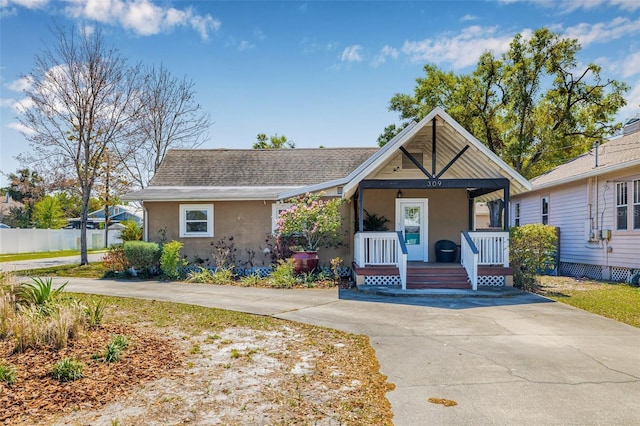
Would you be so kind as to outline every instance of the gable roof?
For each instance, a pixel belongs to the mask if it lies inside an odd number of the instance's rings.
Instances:
[[[564,184],[594,176],[616,171],[626,168],[640,165],[640,131],[635,132],[609,141],[597,147],[598,166],[596,168],[596,147],[584,154],[531,180],[534,189],[536,190]]]
[[[483,179],[488,178],[507,178],[511,181],[510,194],[515,195],[531,189],[531,184],[524,178],[461,126],[440,107],[437,107],[417,124],[413,123],[378,151],[349,176],[349,182],[344,185],[344,196],[348,197],[355,192],[359,183],[368,176],[381,169],[386,163],[401,147],[413,142],[431,146],[432,133],[434,122],[436,126],[437,155],[438,165],[440,171],[461,150],[468,145],[470,149],[465,152],[443,176],[443,178]]]
[[[344,178],[380,148],[320,148],[314,149],[296,148],[292,149],[260,150],[246,149],[170,150],[147,188],[127,195],[122,199],[149,200],[208,200],[249,199],[280,199],[280,193]]]

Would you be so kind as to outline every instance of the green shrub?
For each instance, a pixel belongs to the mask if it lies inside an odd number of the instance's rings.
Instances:
[[[16,383],[17,377],[17,370],[11,365],[2,363],[0,366],[0,382],[4,382],[10,386]]]
[[[153,242],[133,241],[127,241],[124,245],[124,251],[130,265],[137,270],[149,272],[153,268],[157,266],[160,254],[159,244]]]
[[[233,280],[234,276],[233,271],[229,268],[217,268],[215,272],[211,272],[208,268],[200,267],[198,271],[193,271],[188,274],[187,281],[191,282],[200,283],[205,283],[221,285],[227,284]]]
[[[61,382],[72,381],[79,379],[83,377],[82,371],[84,366],[80,361],[70,358],[65,358],[56,363],[49,374],[53,377]]]
[[[123,242],[142,240],[142,228],[138,225],[136,221],[132,219],[127,220],[120,223],[126,227],[120,231],[120,237]]]
[[[89,305],[84,307],[84,311],[87,325],[91,328],[99,327],[102,323],[103,318],[106,306],[103,300],[93,303]]]
[[[240,279],[242,286],[249,287],[254,287],[259,285],[262,281],[263,280],[259,273],[255,273],[244,276]]]
[[[514,285],[526,289],[532,289],[535,285],[535,275],[541,271],[554,266],[558,240],[555,227],[541,224],[529,224],[521,226],[510,228],[510,262],[514,272]]]
[[[269,278],[269,282],[272,287],[281,288],[290,288],[294,286],[296,282],[294,267],[294,259],[287,259],[285,260],[279,260],[277,266],[274,270]]]
[[[104,362],[115,362],[119,361],[122,357],[123,352],[129,345],[128,339],[124,336],[120,335],[115,335],[111,339],[106,348],[103,358]]]
[[[162,253],[160,259],[160,267],[163,275],[169,279],[177,279],[180,275],[177,268],[186,264],[180,257],[180,251],[184,244],[178,241],[171,241],[164,244],[162,248]]]
[[[67,283],[65,283],[57,289],[53,289],[53,281],[51,277],[43,278],[37,277],[33,277],[31,283],[24,283],[19,286],[17,293],[18,301],[23,304],[32,305],[45,310],[63,291]]]

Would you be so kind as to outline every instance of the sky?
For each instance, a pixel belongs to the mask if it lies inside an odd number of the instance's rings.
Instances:
[[[498,55],[506,51],[515,34],[528,35],[542,26],[562,35],[578,39],[582,47],[578,60],[583,64],[594,62],[602,67],[602,76],[624,81],[632,88],[627,94],[628,105],[618,115],[619,122],[640,113],[640,0],[614,0],[378,1],[231,1],[115,0],[0,0],[0,186],[6,186],[6,175],[22,166],[14,157],[33,148],[22,133],[17,117],[19,105],[24,103],[25,76],[35,67],[34,58],[53,40],[49,29],[54,22],[67,27],[100,28],[107,44],[114,47],[133,64],[164,65],[175,77],[192,79],[197,100],[214,121],[202,148],[251,148],[258,133],[285,135],[299,147],[337,147],[376,146],[376,138],[388,124],[400,122],[398,114],[387,109],[394,93],[413,93],[416,78],[424,76],[423,66],[428,63],[459,73],[471,72],[482,52],[489,50]]]

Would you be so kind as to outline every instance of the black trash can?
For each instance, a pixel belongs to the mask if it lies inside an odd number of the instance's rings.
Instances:
[[[456,261],[458,252],[458,246],[453,242],[449,240],[440,240],[435,243],[436,262],[451,263]]]

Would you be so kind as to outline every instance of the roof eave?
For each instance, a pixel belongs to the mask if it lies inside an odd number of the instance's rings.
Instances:
[[[578,181],[584,179],[609,173],[611,173],[628,168],[640,165],[640,158],[632,161],[604,167],[595,168],[589,171],[549,182],[539,185],[533,184],[531,191],[536,191],[566,184]]]

